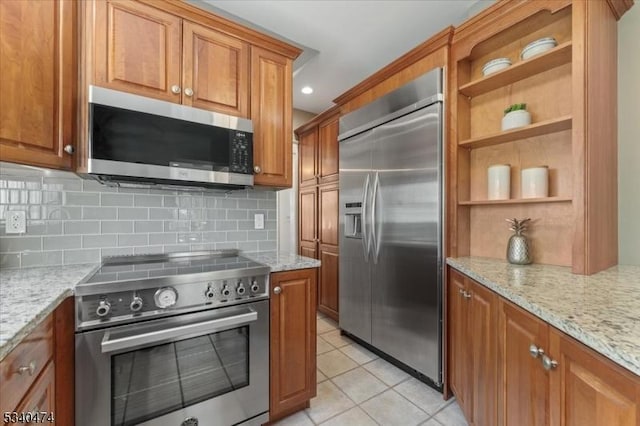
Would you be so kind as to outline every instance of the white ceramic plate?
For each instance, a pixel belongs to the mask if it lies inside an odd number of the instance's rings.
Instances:
[[[525,60],[537,55],[545,52],[552,49],[557,46],[557,41],[552,37],[546,37],[534,41],[530,43],[522,50],[521,55],[521,59]]]
[[[510,59],[506,58],[498,58],[493,60],[492,60],[485,64],[482,69],[483,77],[494,73],[509,67],[512,63]]]

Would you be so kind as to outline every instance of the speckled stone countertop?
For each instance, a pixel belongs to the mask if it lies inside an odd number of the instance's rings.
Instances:
[[[276,272],[320,267],[321,263],[319,260],[298,255],[293,253],[272,251],[267,251],[263,252],[244,252],[241,254],[257,262],[267,265],[271,268],[271,272]]]
[[[616,266],[600,273],[589,276],[573,275],[570,268],[545,265],[516,266],[497,259],[467,257],[446,259],[448,264],[543,320],[636,374],[640,376],[640,266]]]
[[[75,265],[18,269],[4,269],[0,271],[0,360],[4,359],[7,354],[68,296],[72,295],[74,286],[93,269],[98,265],[95,264],[88,264],[84,265]]]

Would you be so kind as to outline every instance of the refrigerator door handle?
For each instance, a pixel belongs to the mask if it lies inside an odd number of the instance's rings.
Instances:
[[[369,263],[368,262],[369,254],[369,241],[368,237],[367,216],[367,205],[370,177],[368,173],[363,187],[363,194],[361,216],[362,236],[361,240],[362,240],[365,262]]]
[[[372,202],[371,211],[371,232],[372,238],[371,240],[373,253],[372,256],[375,265],[378,261],[379,250],[380,240],[379,242],[380,237],[377,233],[376,217],[377,203],[377,195],[379,184],[379,175],[377,171],[376,173],[373,186]]]

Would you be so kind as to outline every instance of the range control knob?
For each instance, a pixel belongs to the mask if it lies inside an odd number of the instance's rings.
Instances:
[[[246,291],[246,290],[242,281],[239,281],[237,286],[236,289],[236,293],[240,296],[244,295]]]
[[[134,296],[129,306],[131,311],[133,312],[137,312],[141,310],[143,306],[143,302],[142,298],[138,296]]]
[[[210,283],[204,294],[207,299],[212,299],[215,297],[215,293],[213,288],[212,287]]]
[[[253,280],[251,284],[251,285],[250,289],[252,293],[257,293],[260,289],[258,282],[255,280]]]
[[[225,284],[222,289],[221,292],[221,293],[224,297],[228,297],[230,295],[230,291],[227,285]]]
[[[104,317],[109,314],[111,306],[109,302],[108,301],[103,299],[104,300],[100,300],[99,304],[96,310],[96,315],[100,317]]]

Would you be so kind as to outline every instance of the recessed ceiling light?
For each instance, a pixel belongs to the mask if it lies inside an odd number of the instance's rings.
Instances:
[[[313,92],[313,88],[309,86],[304,86],[301,90],[302,93],[305,94],[312,94]]]

